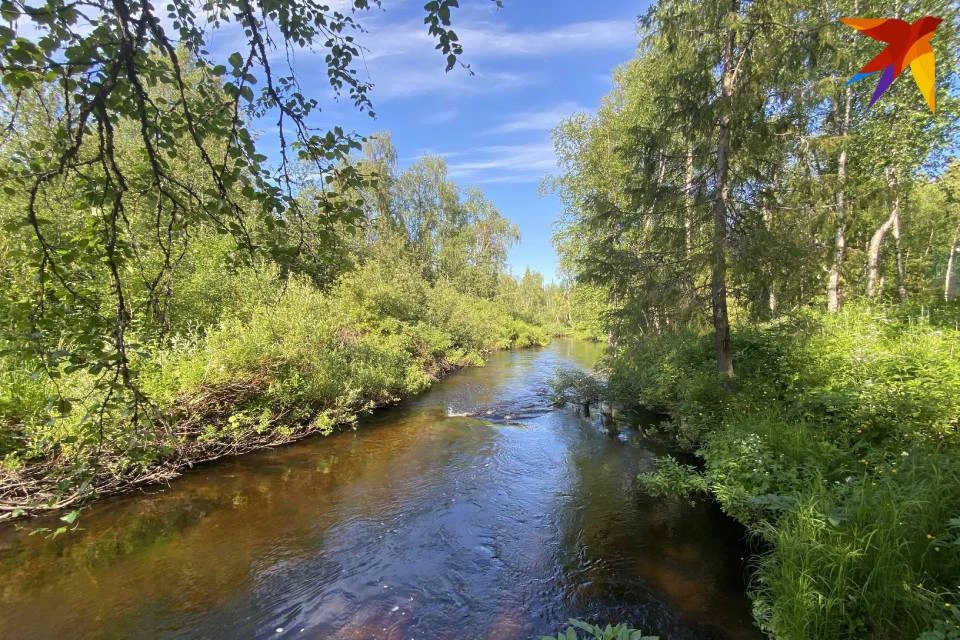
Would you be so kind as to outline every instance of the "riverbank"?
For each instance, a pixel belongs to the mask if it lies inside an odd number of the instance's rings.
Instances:
[[[185,474],[170,485],[99,500],[84,509],[77,529],[53,539],[30,531],[59,525],[55,515],[0,529],[0,637],[20,637],[26,628],[32,640],[146,636],[347,639],[472,638],[528,640],[556,632],[572,617],[603,625],[617,620],[669,640],[757,640],[743,588],[741,532],[712,505],[691,506],[642,496],[630,478],[652,467],[655,458],[640,434],[630,431],[611,439],[571,410],[556,410],[543,390],[556,368],[590,367],[603,352],[603,345],[560,339],[543,348],[505,350],[491,354],[484,367],[466,367],[410,400],[361,418],[357,428],[228,459]]]
[[[134,406],[83,392],[95,388],[97,376],[87,371],[59,371],[57,376],[43,376],[7,358],[3,373],[11,383],[0,400],[3,411],[5,440],[0,443],[0,520],[77,506],[91,499],[169,480],[191,466],[353,426],[360,415],[422,392],[438,379],[459,368],[481,364],[495,350],[546,344],[549,338],[543,329],[514,318],[497,303],[459,292],[450,285],[428,283],[412,274],[383,264],[370,263],[345,277],[331,292],[322,293],[305,281],[261,282],[279,292],[243,302],[227,317],[206,333],[152,350],[150,356],[136,361],[136,391],[145,399]],[[72,512],[65,517],[69,525],[77,517]]]
[[[960,352],[955,307],[889,313],[880,308],[852,307],[837,316],[812,312],[735,330],[736,394],[724,395],[717,380],[710,336],[683,331],[624,346],[613,362],[612,385],[624,395],[672,411],[668,434],[703,459],[702,471],[668,458],[661,459],[658,473],[640,476],[647,490],[656,495],[711,495],[769,549],[756,559],[751,591],[755,616],[762,629],[775,638],[918,638],[946,638],[958,632],[960,595]]]

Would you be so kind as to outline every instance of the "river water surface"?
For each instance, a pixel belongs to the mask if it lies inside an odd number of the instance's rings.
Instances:
[[[636,473],[651,468],[656,454],[632,430],[613,438],[570,410],[550,407],[545,383],[557,366],[590,366],[600,353],[596,345],[560,340],[545,349],[497,353],[486,367],[458,372],[423,395],[364,420],[358,429],[194,469],[168,486],[99,502],[82,513],[79,530],[52,540],[28,531],[57,521],[30,521],[26,529],[0,528],[0,638],[197,638],[464,639],[519,640],[558,630],[569,617],[627,622],[664,638],[756,638],[745,598],[740,533],[713,508],[645,498],[635,488]]]

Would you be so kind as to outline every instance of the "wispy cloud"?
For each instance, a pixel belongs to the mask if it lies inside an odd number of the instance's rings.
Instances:
[[[412,164],[420,160],[425,156],[439,157],[445,160],[449,160],[453,158],[468,156],[472,154],[473,150],[464,149],[462,150],[441,150],[431,147],[419,148],[415,153],[398,158],[401,165],[407,165]]]
[[[420,65],[405,65],[371,68],[371,72],[374,82],[374,98],[379,101],[412,97],[430,93],[441,92],[452,95],[460,94],[493,93],[524,86],[530,83],[530,78],[523,74],[511,72],[478,72],[473,75],[462,73],[444,73],[440,60],[433,60]]]
[[[578,55],[584,52],[623,48],[637,42],[635,22],[628,20],[580,21],[544,30],[506,30],[490,24],[467,25],[456,30],[468,55],[482,58],[548,55],[561,53]]]
[[[217,58],[225,59],[231,52],[238,51],[246,54],[250,48],[249,36],[245,32],[242,24],[236,21],[221,22],[219,27],[210,29],[207,34],[208,38],[207,49]],[[272,63],[286,62],[287,56],[296,57],[299,52],[308,55],[321,51],[326,38],[319,33],[313,45],[313,50],[300,50],[298,46],[293,44],[287,45],[278,30],[275,22],[271,21],[265,26],[270,37],[267,47],[268,60]],[[353,0],[327,0],[323,3],[330,9],[325,13],[330,17],[336,12],[348,17],[352,17],[362,25],[377,14],[369,11],[355,9]],[[175,34],[176,30],[172,27],[173,21],[164,10],[159,19],[168,33]],[[194,9],[200,17],[206,12],[200,7],[200,2],[193,0]],[[342,35],[358,36],[358,32],[349,28]]]
[[[431,125],[447,123],[456,119],[460,112],[458,109],[443,109],[429,113],[428,113],[420,118],[418,122],[421,124],[426,124]]]
[[[542,30],[505,30],[502,25],[486,22],[459,25],[456,32],[464,46],[466,59],[487,59],[522,56],[538,56],[556,54],[580,54],[586,51],[617,49],[629,46],[637,41],[635,22],[628,20],[606,20],[577,22]],[[368,54],[367,59],[372,60],[407,54],[420,49],[426,49],[435,54],[434,49],[435,42],[419,22],[407,22],[399,24],[385,24],[371,27],[369,36],[361,40],[377,43],[377,47]]]
[[[469,153],[469,159],[451,162],[448,165],[449,176],[456,180],[473,184],[506,183],[536,183],[557,168],[553,147],[550,143],[537,142],[529,144],[503,145],[491,145],[472,148]],[[447,158],[464,156],[462,151],[446,154]]]
[[[554,129],[560,122],[577,112],[589,110],[587,108],[573,102],[565,101],[551,107],[528,111],[516,112],[505,117],[501,124],[482,132],[482,135],[492,135],[524,132],[547,131]]]
[[[435,49],[436,43],[419,21],[390,22],[385,16],[368,22],[368,32],[357,38],[366,47],[364,60],[375,86],[375,98],[382,100],[407,98],[440,91],[451,94],[458,92],[503,91],[531,84],[535,79],[512,66],[507,70],[500,65],[526,58],[565,55],[580,55],[587,51],[622,49],[636,42],[635,24],[629,20],[583,21],[541,30],[511,30],[503,25],[487,21],[460,22],[456,30],[465,50],[463,60],[471,65],[474,75],[458,68],[448,73],[443,72],[443,61]]]

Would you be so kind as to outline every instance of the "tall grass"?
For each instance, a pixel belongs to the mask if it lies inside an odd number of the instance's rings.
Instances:
[[[960,633],[960,620],[954,614],[960,602],[960,432],[960,332],[949,322],[932,322],[931,317],[952,318],[950,310],[907,316],[875,308],[853,307],[834,317],[811,312],[759,326],[741,328],[734,333],[738,393],[728,398],[721,393],[710,356],[709,336],[678,332],[625,350],[613,363],[612,384],[633,399],[673,411],[671,428],[678,441],[694,448],[704,461],[703,472],[668,462],[661,473],[644,479],[645,485],[660,493],[707,491],[758,537],[763,551],[758,558],[752,588],[757,622],[775,638],[917,638],[919,634]]]
[[[94,373],[62,370],[55,379],[10,357],[0,364],[0,375],[5,383],[0,394],[0,500],[34,509],[71,502],[81,493],[114,490],[145,480],[163,479],[188,464],[282,442],[352,424],[361,413],[424,390],[445,373],[462,366],[481,364],[491,351],[547,343],[545,330],[514,318],[495,302],[468,295],[443,282],[432,284],[420,277],[412,266],[371,261],[344,276],[329,292],[321,292],[306,280],[281,280],[274,269],[244,270],[233,283],[213,287],[209,300],[199,288],[193,302],[230,307],[205,313],[221,318],[201,331],[177,333],[177,337],[135,355],[136,385],[150,404],[133,416],[128,403],[107,401],[92,392]],[[56,398],[70,396],[70,407],[56,407]],[[198,316],[193,308],[182,311],[189,317]]]
[[[949,455],[931,453],[915,456],[878,473],[866,473],[840,486],[823,483],[797,495],[797,506],[784,512],[779,519],[760,519],[756,528],[773,549],[759,560],[754,589],[761,624],[777,638],[914,637],[945,615],[956,604],[960,559],[951,520],[960,510],[960,465]]]

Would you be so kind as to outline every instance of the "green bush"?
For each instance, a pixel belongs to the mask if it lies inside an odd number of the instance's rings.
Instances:
[[[705,488],[726,511],[748,526],[768,550],[759,557],[752,590],[758,622],[776,638],[915,637],[949,628],[957,622],[952,613],[960,602],[960,547],[954,546],[960,499],[960,331],[922,317],[887,316],[882,309],[850,306],[842,314],[826,315],[810,311],[764,325],[736,328],[733,338],[737,376],[735,395],[724,395],[714,370],[709,336],[676,332],[626,349],[613,362],[611,384],[628,398],[672,411],[671,427],[679,441],[691,444],[705,463],[701,473],[665,460],[658,473],[643,477],[642,484],[653,492],[690,496]]]
[[[353,413],[423,391],[445,370],[470,364],[480,364],[492,350],[532,344],[528,336],[535,331],[531,326],[517,332],[517,322],[499,312],[492,303],[460,293],[447,285],[430,286],[411,271],[370,263],[345,277],[329,294],[321,294],[306,281],[290,280],[277,301],[254,307],[247,319],[234,318],[220,324],[201,341],[164,355],[155,371],[154,395],[172,401],[205,386],[224,384],[237,380],[266,379],[262,389],[244,399],[238,410],[266,409],[272,414],[269,420],[291,422],[324,412]]]
[[[807,490],[795,493],[797,503],[784,511],[781,518],[762,520],[758,528],[773,550],[760,559],[754,584],[761,624],[777,638],[916,637],[919,632],[934,626],[932,621],[956,605],[960,590],[956,584],[960,573],[960,548],[957,544],[957,515],[960,511],[960,463],[954,455],[934,453],[906,456],[879,470],[870,470],[842,481],[811,482]]]
[[[283,441],[312,432],[329,433],[337,425],[350,425],[360,413],[422,391],[447,372],[466,365],[480,365],[493,350],[544,344],[549,340],[543,329],[513,318],[497,303],[460,292],[448,283],[429,284],[411,265],[370,260],[344,276],[327,292],[320,292],[308,278],[282,278],[273,266],[252,266],[222,273],[218,278],[200,272],[186,282],[174,318],[192,316],[201,324],[178,321],[182,329],[133,357],[137,388],[148,401],[135,416],[122,388],[108,402],[94,391],[94,375],[84,370],[59,370],[53,379],[35,370],[35,363],[4,359],[0,364],[0,460],[11,473],[31,462],[46,466],[51,482],[73,488],[104,472],[127,475],[165,460],[217,457],[221,452]],[[207,254],[210,269],[219,263]]]
[[[658,636],[648,636],[637,630],[629,627],[625,624],[620,624],[616,626],[607,625],[603,627],[591,624],[575,619],[570,619],[566,630],[559,633],[555,636],[541,636],[538,640],[596,640],[658,640]],[[588,635],[580,635],[581,631]]]

